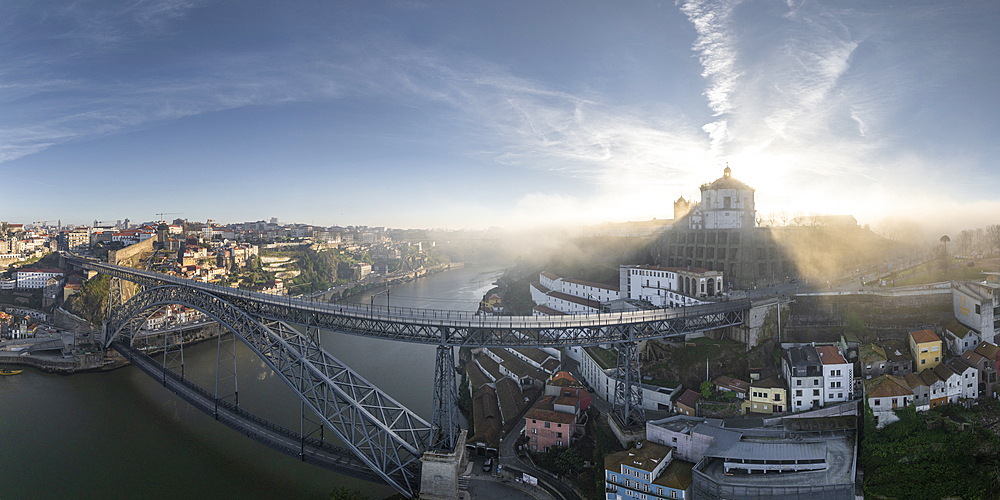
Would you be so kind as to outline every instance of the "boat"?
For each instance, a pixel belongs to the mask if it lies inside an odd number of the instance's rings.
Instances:
[[[0,369],[0,375],[17,375],[23,372],[23,370],[16,370]]]

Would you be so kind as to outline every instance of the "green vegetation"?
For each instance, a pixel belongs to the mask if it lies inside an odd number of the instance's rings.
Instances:
[[[98,326],[103,322],[111,280],[109,276],[103,274],[99,274],[84,283],[81,291],[75,295],[71,296],[67,304],[70,311],[86,320],[93,325]]]
[[[941,265],[941,260],[925,263],[890,275],[885,278],[888,286],[910,286],[954,280],[981,280],[983,277],[982,270],[987,269],[993,270],[997,265],[984,262],[977,262],[966,259],[949,259],[946,266]]]
[[[863,436],[860,449],[859,460],[865,471],[865,494],[874,498],[899,499],[936,499],[950,497],[969,499],[1000,499],[1000,438],[988,429],[980,425],[984,412],[988,412],[995,425],[999,402],[987,399],[979,408],[967,409],[957,405],[946,405],[919,415],[911,405],[896,412],[900,420],[877,430],[871,408],[866,406]]]
[[[603,349],[603,348],[593,346],[584,348],[593,355],[596,361],[600,364],[602,369],[613,368],[617,366],[617,355],[616,351]]]
[[[357,490],[351,489],[344,486],[341,486],[330,493],[329,500],[369,500],[370,497]]]

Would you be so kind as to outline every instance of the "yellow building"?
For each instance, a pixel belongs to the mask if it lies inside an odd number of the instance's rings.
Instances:
[[[914,361],[914,371],[919,372],[929,368],[933,368],[941,363],[943,355],[942,350],[943,344],[940,338],[933,332],[929,330],[921,330],[910,333],[909,338],[910,351]]]
[[[743,402],[741,409],[741,414],[760,413],[770,414],[773,413],[783,413],[788,410],[786,394],[786,390],[781,380],[777,376],[772,376],[767,378],[754,381],[750,384],[749,399]]]

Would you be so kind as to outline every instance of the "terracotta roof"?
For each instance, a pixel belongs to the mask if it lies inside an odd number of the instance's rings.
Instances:
[[[980,354],[973,350],[968,350],[962,354],[961,358],[974,364],[977,366],[983,360],[989,359]]]
[[[956,337],[964,339],[968,334],[972,330],[957,321],[953,321],[946,326],[946,330],[955,335]]]
[[[908,387],[915,389],[920,386],[928,387],[927,383],[923,381],[919,374],[915,373],[910,373],[903,377]]]
[[[939,377],[937,373],[932,370],[925,369],[919,373],[920,378],[921,378],[925,385],[929,387],[939,382],[943,382],[943,380]]]
[[[590,287],[606,289],[610,290],[619,291],[619,285],[612,285],[581,280],[571,278],[567,278],[562,280],[565,282],[572,283]]]
[[[751,383],[751,387],[762,388],[784,388],[785,386],[777,376],[771,376],[766,378],[755,381]]]
[[[872,344],[867,344],[858,347],[859,358],[862,364],[868,364],[881,361],[888,361],[885,351],[882,347]]]
[[[556,298],[594,309],[600,309],[601,304],[600,301],[592,299],[578,297],[574,295],[556,291],[551,291],[548,296]]]
[[[1000,349],[995,345],[985,341],[981,341],[974,351],[986,358],[991,360],[995,360],[997,358],[997,354]]]
[[[561,279],[561,277],[550,272],[546,271],[542,271],[540,274],[545,277],[550,279],[555,280]]]
[[[676,401],[677,404],[682,404],[686,406],[691,408],[695,408],[696,404],[701,398],[701,394],[688,388]]]
[[[815,348],[819,354],[822,364],[832,365],[835,364],[845,364],[847,363],[837,347],[833,346],[819,346]]]
[[[932,369],[941,379],[947,381],[951,377],[955,376],[956,372],[949,366],[945,363],[940,363]],[[958,372],[959,374],[962,372]]]
[[[564,413],[532,407],[525,416],[525,419],[538,420],[545,422],[549,422],[567,424],[571,424],[575,423],[576,415],[571,413]]]
[[[912,332],[909,334],[916,344],[920,344],[930,342],[940,341],[940,339],[933,331],[929,330],[922,330],[918,331]]]
[[[721,388],[737,392],[746,393],[749,389],[751,383],[748,382],[722,375],[718,377],[713,381],[715,385]]]
[[[581,398],[569,396],[561,396],[554,401],[553,404],[558,404],[568,406],[576,406],[579,402]]]
[[[892,375],[883,375],[878,377],[865,381],[866,394],[868,398],[876,398],[899,396],[908,396],[914,394],[905,379]]]
[[[470,363],[466,365],[466,370],[469,381],[473,388],[476,389],[491,382],[475,363]]]
[[[530,284],[530,286],[538,290],[544,294],[548,294],[551,290],[548,288],[544,286],[539,283],[534,282]]]

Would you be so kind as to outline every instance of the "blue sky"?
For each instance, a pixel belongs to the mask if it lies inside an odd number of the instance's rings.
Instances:
[[[698,185],[719,177],[727,161],[738,178],[756,188],[758,212],[849,213],[874,226],[887,216],[942,217],[973,228],[1000,213],[996,82],[1000,72],[1000,5],[996,2],[831,1],[527,2],[226,2],[186,0],[146,1],[0,2],[0,215],[10,222],[60,218],[69,223],[116,219],[151,220],[162,210],[193,220],[245,221],[269,218],[318,224],[472,228],[594,223],[672,217],[672,199],[698,194]]]

